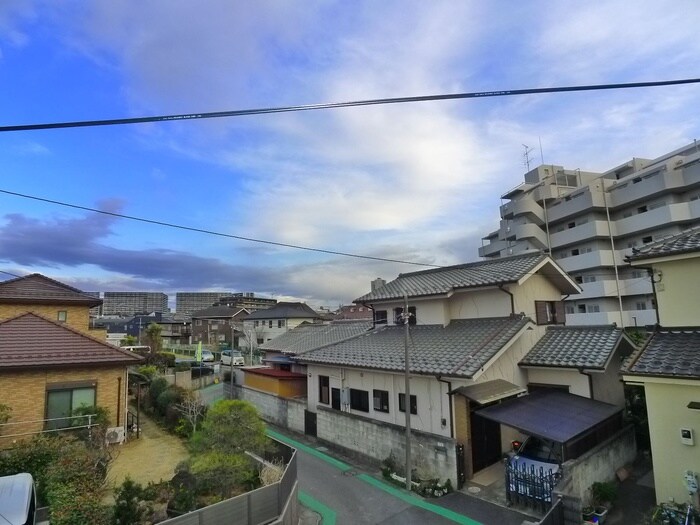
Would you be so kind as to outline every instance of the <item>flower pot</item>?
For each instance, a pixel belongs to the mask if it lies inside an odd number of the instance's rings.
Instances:
[[[594,509],[589,507],[587,507],[582,509],[582,518],[584,522],[592,522],[592,521],[594,514]]]
[[[597,506],[594,510],[594,515],[597,519],[597,523],[602,524],[604,523],[607,517],[608,509],[605,507],[601,506]]]

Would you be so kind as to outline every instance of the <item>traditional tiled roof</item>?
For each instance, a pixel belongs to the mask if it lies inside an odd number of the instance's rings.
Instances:
[[[230,306],[213,306],[193,312],[191,316],[193,318],[207,319],[226,318],[231,318],[243,310],[242,308],[228,307]]]
[[[411,373],[472,378],[522,330],[531,322],[528,318],[519,316],[508,317],[454,320],[447,326],[437,325],[418,325],[410,327],[409,360]],[[303,363],[315,363],[349,367],[395,371],[405,371],[404,326],[386,326],[346,341],[307,352],[296,358]]]
[[[624,374],[664,377],[700,379],[700,327],[685,329],[663,329],[653,334],[646,346],[635,359],[630,362],[623,371]]]
[[[0,282],[0,303],[18,303],[83,305],[92,307],[102,304],[102,300],[87,294],[78,289],[49,278],[40,274],[36,273],[25,276]]]
[[[601,325],[597,326],[548,326],[545,334],[519,363],[522,366],[560,367],[565,368],[605,369],[607,363],[623,337],[623,331],[612,325]]]
[[[336,321],[326,324],[303,324],[282,334],[270,341],[260,346],[260,350],[277,351],[289,354],[299,354],[325,346],[343,341],[362,334],[366,332],[372,328],[372,323],[365,321]]]
[[[306,318],[314,319],[319,317],[318,313],[304,303],[298,302],[280,302],[268,309],[257,310],[246,317],[246,320],[275,319]]]
[[[453,290],[514,283],[531,273],[537,268],[539,264],[548,259],[544,253],[534,253],[502,258],[402,274],[394,280],[356,299],[354,303],[369,303],[382,300],[399,299],[405,296],[411,297],[447,294]],[[578,293],[578,289],[575,284],[570,283],[566,293]],[[552,261],[553,270],[560,273],[557,277],[564,275]]]
[[[700,227],[696,227],[645,245],[639,248],[634,248],[632,254],[626,258],[631,261],[676,255],[700,251]]]
[[[142,359],[137,355],[98,340],[60,323],[49,320],[33,313],[26,313],[19,316],[0,322],[0,371],[41,367],[49,367],[88,366],[114,364],[132,365],[140,363]]]

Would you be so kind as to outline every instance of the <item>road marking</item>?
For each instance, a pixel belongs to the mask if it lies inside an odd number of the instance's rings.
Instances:
[[[299,491],[298,498],[303,505],[316,512],[321,516],[321,520],[322,525],[335,525],[336,521],[336,513],[331,509],[306,493],[302,491]]]
[[[359,474],[357,478],[396,497],[409,504],[432,512],[457,523],[464,525],[482,525],[481,523],[449,509],[427,502],[422,498],[413,494],[377,479],[367,474]],[[329,463],[344,472],[352,470],[351,466],[324,453],[316,449],[268,428],[267,433],[269,436],[286,443],[294,447]],[[324,517],[323,524],[335,523],[335,513],[333,513],[333,522],[326,522]],[[320,502],[315,502],[332,512],[328,507],[323,506]],[[301,497],[302,493],[300,492],[300,501],[305,504]],[[314,510],[319,511],[310,505],[307,505]],[[314,501],[310,496],[305,495]]]

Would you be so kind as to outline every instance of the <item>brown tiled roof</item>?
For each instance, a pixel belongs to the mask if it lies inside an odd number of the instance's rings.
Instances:
[[[62,324],[45,318],[31,312],[0,322],[0,371],[42,367],[58,367],[115,364],[131,365],[141,363],[142,357],[98,340]]]
[[[30,275],[0,282],[0,303],[19,303],[54,304],[97,306],[102,304],[102,300],[91,296],[78,289],[49,278],[40,274],[36,273]]]

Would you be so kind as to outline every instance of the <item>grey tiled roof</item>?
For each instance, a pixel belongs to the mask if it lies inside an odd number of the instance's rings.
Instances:
[[[257,310],[246,317],[246,320],[257,319],[276,319],[305,318],[313,319],[319,317],[318,313],[304,303],[298,302],[280,302],[268,309]]]
[[[349,339],[363,334],[372,328],[372,322],[362,321],[337,321],[326,324],[303,324],[287,332],[260,346],[262,350],[278,351],[289,354],[298,354]]]
[[[633,253],[626,259],[630,261],[673,255],[700,251],[700,227],[695,227],[675,235],[670,236],[651,243],[647,244],[642,247],[633,249]]]
[[[598,326],[548,326],[545,334],[519,363],[522,366],[537,366],[571,368],[603,369],[620,341],[622,337],[622,330],[617,328],[613,325],[600,325]]]
[[[664,330],[654,333],[646,346],[640,353],[636,360],[632,361],[623,372],[627,374],[700,379],[700,329],[694,328],[692,329]]]
[[[405,294],[410,297],[438,294],[444,294],[454,289],[476,287],[509,283],[517,281],[529,273],[538,264],[546,258],[545,254],[535,253],[440,268],[402,274],[398,278],[375,290],[358,298],[354,302],[358,303],[389,299],[402,298]]]
[[[418,325],[410,327],[409,361],[411,373],[471,378],[483,367],[521,330],[531,321],[525,317],[510,317],[455,320],[445,327],[441,325]],[[305,353],[298,358],[299,362],[393,371],[405,371],[404,351],[404,326],[387,326],[369,332],[365,335]]]

